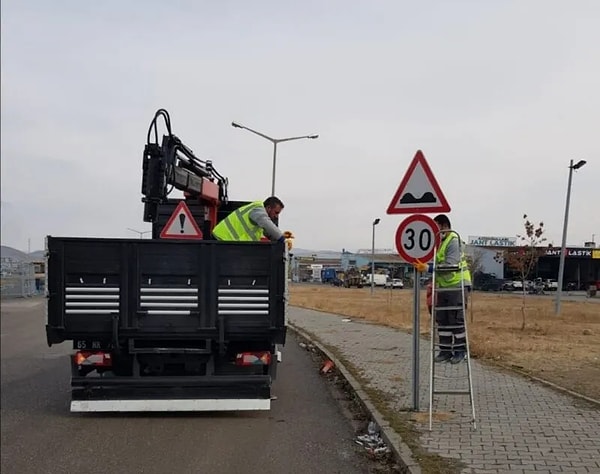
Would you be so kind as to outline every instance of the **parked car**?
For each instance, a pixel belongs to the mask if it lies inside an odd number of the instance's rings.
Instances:
[[[402,289],[404,288],[404,284],[402,280],[400,279],[394,279],[387,281],[384,285],[385,288],[394,289]]]
[[[473,285],[473,289],[483,291],[499,291],[502,289],[503,281],[497,278],[495,274],[479,272],[474,273]]]

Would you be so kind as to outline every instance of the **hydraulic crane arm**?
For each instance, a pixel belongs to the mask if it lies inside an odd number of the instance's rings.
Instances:
[[[227,190],[228,180],[215,170],[210,160],[201,160],[176,136],[172,134],[169,114],[165,109],[158,109],[150,125],[143,157],[142,200],[145,204],[144,215],[144,222],[156,222],[159,204],[166,202],[168,196],[174,188],[178,189],[184,192],[187,198],[197,199],[208,206],[215,208],[220,204],[226,204],[228,200]],[[161,116],[164,120],[167,132],[159,145],[157,121]]]

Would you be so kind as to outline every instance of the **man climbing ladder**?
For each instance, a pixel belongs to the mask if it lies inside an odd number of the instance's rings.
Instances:
[[[449,361],[453,364],[459,363],[465,359],[466,353],[466,339],[464,321],[464,308],[466,308],[467,291],[461,291],[471,286],[471,278],[466,259],[457,233],[451,230],[450,220],[446,215],[440,214],[434,218],[434,222],[438,225],[442,240],[441,244],[436,253],[434,264],[427,265],[419,262],[415,265],[418,271],[422,272],[435,269],[434,293],[437,293],[433,302],[436,322],[438,326],[439,346],[439,352],[434,359],[435,363]]]
[[[441,243],[434,253],[434,263],[427,265],[418,260],[414,267],[420,272],[434,272],[431,291],[431,350],[429,428],[432,429],[433,395],[469,395],[473,426],[476,430],[475,412],[471,371],[465,315],[468,295],[467,291],[471,286],[471,278],[460,237],[457,232],[451,230],[450,219],[445,215],[440,214],[433,219],[439,228]],[[463,371],[451,371],[449,375],[435,375],[435,364],[449,361],[453,366],[466,360],[466,375],[460,375]],[[468,386],[464,388],[456,388],[457,379],[468,379]],[[437,379],[450,386],[439,388],[435,387]]]

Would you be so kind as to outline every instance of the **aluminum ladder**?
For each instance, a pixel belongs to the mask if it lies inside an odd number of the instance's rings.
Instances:
[[[430,338],[431,344],[429,396],[429,430],[432,431],[434,402],[434,395],[468,395],[470,403],[473,429],[477,429],[474,399],[473,394],[473,386],[466,313],[467,301],[467,295],[463,277],[464,269],[458,265],[436,265],[437,250],[437,244],[434,249],[432,281]],[[461,283],[459,287],[447,288],[439,288],[436,284],[436,273],[453,272],[461,271]],[[437,325],[436,313],[444,311],[462,311],[464,324]],[[464,351],[466,359],[457,364],[450,364],[450,361],[440,362],[435,362],[436,352],[445,350],[453,352],[455,350]],[[451,337],[450,347],[439,342],[439,330],[453,332],[464,328],[464,344],[455,344],[454,333]],[[459,293],[460,297],[460,304],[453,306],[437,306],[437,294]],[[446,385],[455,385],[463,382],[461,387],[457,388],[444,387],[437,389],[435,383],[439,381],[446,381]],[[436,375],[436,368],[439,364],[451,366],[452,370],[445,370],[443,375]],[[443,231],[455,233],[458,239],[461,259],[464,251],[462,240],[457,232],[452,230]]]

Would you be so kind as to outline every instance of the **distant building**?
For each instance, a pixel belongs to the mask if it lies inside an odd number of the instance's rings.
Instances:
[[[470,244],[465,247],[467,255],[476,256],[475,260],[479,262],[478,270],[484,273],[492,274],[501,279],[520,279],[519,275],[499,258],[504,252],[518,249],[515,239],[503,237],[473,237],[469,237]],[[591,242],[583,247],[566,247],[565,252],[565,263],[563,281],[564,290],[568,288],[581,290],[585,290],[591,282],[600,281],[600,249],[595,248],[595,244]],[[528,277],[528,279],[540,278],[544,280],[558,280],[559,264],[561,251],[561,247],[540,247],[540,256],[536,266]]]
[[[38,294],[42,294],[45,290],[45,270],[46,262],[44,258],[37,257],[33,259],[28,255],[10,247],[2,246],[0,260],[0,292],[2,298],[28,297]]]
[[[394,278],[406,278],[408,271],[412,269],[412,265],[403,260],[400,256],[394,253],[376,253],[373,255],[369,253],[356,253],[344,252],[341,257],[341,264],[343,271],[351,267],[357,268],[364,273],[370,273],[372,262],[375,268],[375,273],[385,273]]]

